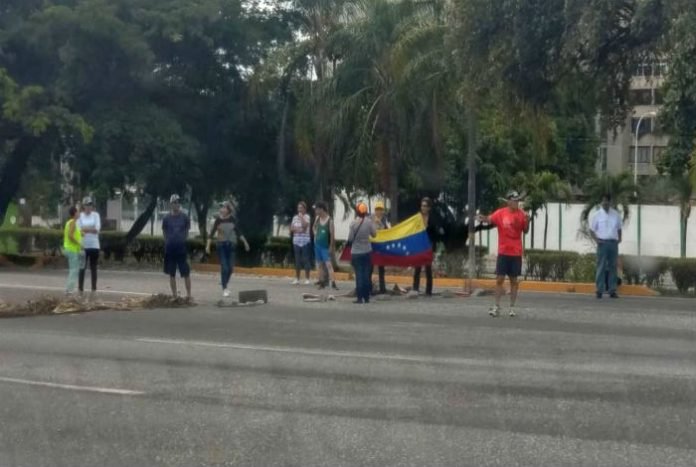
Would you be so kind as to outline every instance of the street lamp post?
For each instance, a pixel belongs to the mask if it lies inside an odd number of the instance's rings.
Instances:
[[[638,280],[641,281],[642,272],[641,245],[641,215],[642,213],[640,200],[639,200],[637,191],[638,181],[638,160],[639,146],[640,128],[644,118],[647,117],[655,117],[657,112],[648,112],[647,114],[641,115],[637,123],[635,131],[634,164],[634,196],[636,197],[637,209],[637,251],[639,271]]]

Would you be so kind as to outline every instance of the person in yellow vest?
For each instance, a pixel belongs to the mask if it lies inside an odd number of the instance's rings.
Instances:
[[[73,206],[69,210],[69,220],[65,223],[63,249],[68,262],[69,269],[66,287],[66,295],[70,295],[74,294],[77,284],[80,268],[80,256],[82,253],[82,235],[80,230],[76,225],[80,214],[77,208]]]

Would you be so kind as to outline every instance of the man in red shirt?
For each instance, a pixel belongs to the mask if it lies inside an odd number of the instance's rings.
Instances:
[[[511,288],[511,294],[509,315],[512,317],[516,316],[514,309],[518,293],[519,284],[518,279],[521,274],[523,249],[522,240],[522,234],[529,231],[529,216],[520,209],[520,195],[515,191],[510,191],[506,197],[508,206],[495,211],[491,216],[479,216],[479,222],[488,223],[496,226],[498,230],[498,255],[496,267],[496,293],[495,304],[488,313],[493,317],[498,317],[500,312],[500,301],[504,291],[503,289],[505,277],[509,277]]]

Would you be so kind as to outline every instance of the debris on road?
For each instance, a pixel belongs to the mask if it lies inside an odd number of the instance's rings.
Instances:
[[[302,296],[304,302],[319,302],[336,301],[336,295],[317,294],[307,293],[303,293]]]
[[[110,310],[121,311],[130,311],[140,309],[162,309],[195,306],[192,301],[179,297],[174,297],[162,294],[136,298],[124,298],[119,301],[113,302],[83,299],[76,297],[42,297],[36,300],[30,300],[21,304],[12,304],[0,302],[0,318],[79,313]]]

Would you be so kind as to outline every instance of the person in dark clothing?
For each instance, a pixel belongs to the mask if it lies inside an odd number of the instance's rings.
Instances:
[[[171,212],[165,216],[162,222],[162,231],[164,236],[165,242],[164,273],[170,276],[170,285],[173,297],[177,297],[176,271],[178,270],[181,277],[184,278],[187,295],[187,300],[192,300],[191,289],[190,268],[187,258],[187,248],[186,244],[190,228],[190,220],[188,216],[181,211],[180,198],[175,194],[170,197]]]
[[[98,262],[100,254],[100,245],[99,236],[101,228],[101,222],[99,213],[95,211],[93,199],[89,196],[84,198],[83,203],[83,211],[77,221],[77,228],[81,231],[82,239],[82,247],[84,251],[84,262],[81,261],[78,279],[78,289],[81,296],[84,292],[84,285],[87,265],[89,265],[91,276],[91,297],[95,296],[97,289],[97,274]]]
[[[432,200],[426,197],[421,200],[421,205],[420,210],[426,229],[432,247],[434,248],[437,235],[437,229],[430,214],[432,209]],[[426,282],[426,290],[425,295],[428,297],[432,296],[433,290],[433,277],[432,264],[425,266]],[[416,267],[414,272],[413,287],[413,291],[418,292],[420,291],[420,282],[422,267]]]

